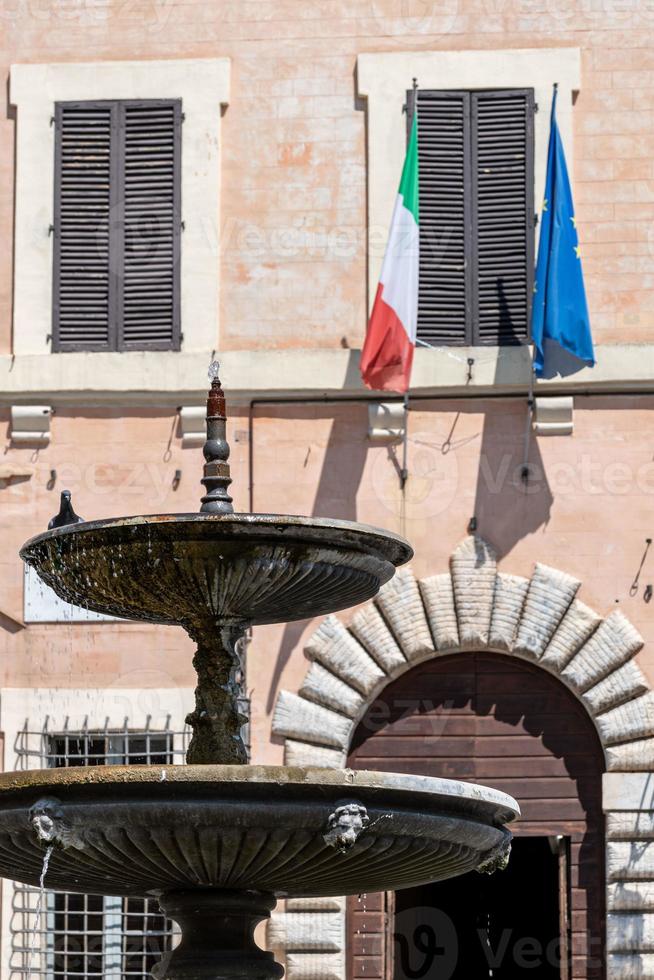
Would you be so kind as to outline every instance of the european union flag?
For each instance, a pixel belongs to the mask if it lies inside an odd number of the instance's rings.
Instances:
[[[553,96],[545,191],[542,212],[532,311],[532,339],[535,347],[534,368],[537,376],[551,376],[558,372],[568,374],[586,365],[593,366],[595,362],[572,196],[563,147],[556,120],[556,104],[557,90],[555,86]],[[567,370],[561,370],[565,357],[559,347],[579,360],[575,363],[569,357]]]

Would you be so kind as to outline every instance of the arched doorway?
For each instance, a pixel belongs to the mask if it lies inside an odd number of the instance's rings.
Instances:
[[[600,895],[606,895],[607,973],[614,979],[654,975],[654,836],[651,821],[654,762],[654,691],[635,660],[645,641],[618,608],[604,618],[578,598],[581,582],[564,572],[537,562],[529,579],[497,569],[493,548],[478,536],[468,536],[454,550],[447,570],[417,580],[410,568],[400,569],[373,601],[357,610],[348,623],[329,615],[319,625],[304,649],[310,663],[299,691],[280,690],[274,714],[272,733],[283,740],[286,765],[338,768],[345,766],[358,722],[377,700],[380,692],[418,664],[452,655],[467,657],[470,651],[501,653],[510,662],[533,664],[558,681],[588,713],[589,722],[595,726],[605,757],[603,807],[606,817],[606,875]],[[288,980],[346,980],[345,897],[322,901],[296,898],[274,917],[271,929],[277,944],[285,948]]]
[[[604,757],[596,729],[582,704],[556,677],[523,660],[485,652],[461,653],[423,662],[387,686],[373,701],[355,730],[347,763],[353,767],[449,777],[489,784],[518,798],[523,818],[515,826],[516,846],[510,870],[488,878],[476,875],[392,896],[362,896],[348,902],[348,980],[433,980],[477,980],[482,977],[581,980],[600,980],[604,969],[604,834],[601,787]]]

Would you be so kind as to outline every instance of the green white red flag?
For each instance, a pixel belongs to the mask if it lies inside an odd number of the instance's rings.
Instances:
[[[409,386],[416,336],[418,296],[419,250],[419,218],[417,113],[415,112],[398,194],[396,200],[378,288],[369,322],[361,358],[361,376],[369,389],[406,392]]]

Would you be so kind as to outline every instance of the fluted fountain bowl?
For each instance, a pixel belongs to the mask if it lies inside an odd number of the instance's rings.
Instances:
[[[186,624],[208,619],[235,620],[249,624],[278,623],[326,614],[370,599],[393,574],[396,566],[408,561],[413,553],[409,544],[400,536],[362,524],[334,520],[257,514],[218,515],[193,513],[131,517],[73,524],[42,533],[28,541],[21,550],[21,556],[63,600],[103,614],[163,624]]]
[[[489,870],[507,854],[510,836],[505,826],[520,812],[514,799],[498,791],[451,780],[360,771],[251,766],[136,766],[62,769],[0,774],[0,875],[38,886],[47,847],[53,845],[45,883],[50,888],[97,894],[143,896],[202,889],[263,892],[281,896],[329,896],[407,887],[457,875],[481,866]]]

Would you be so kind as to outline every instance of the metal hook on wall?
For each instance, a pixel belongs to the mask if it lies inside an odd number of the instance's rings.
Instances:
[[[639,587],[639,579],[649,550],[652,543],[652,538],[646,538],[646,544],[638,569],[634,579],[629,590],[629,595],[633,597],[637,594]]]

